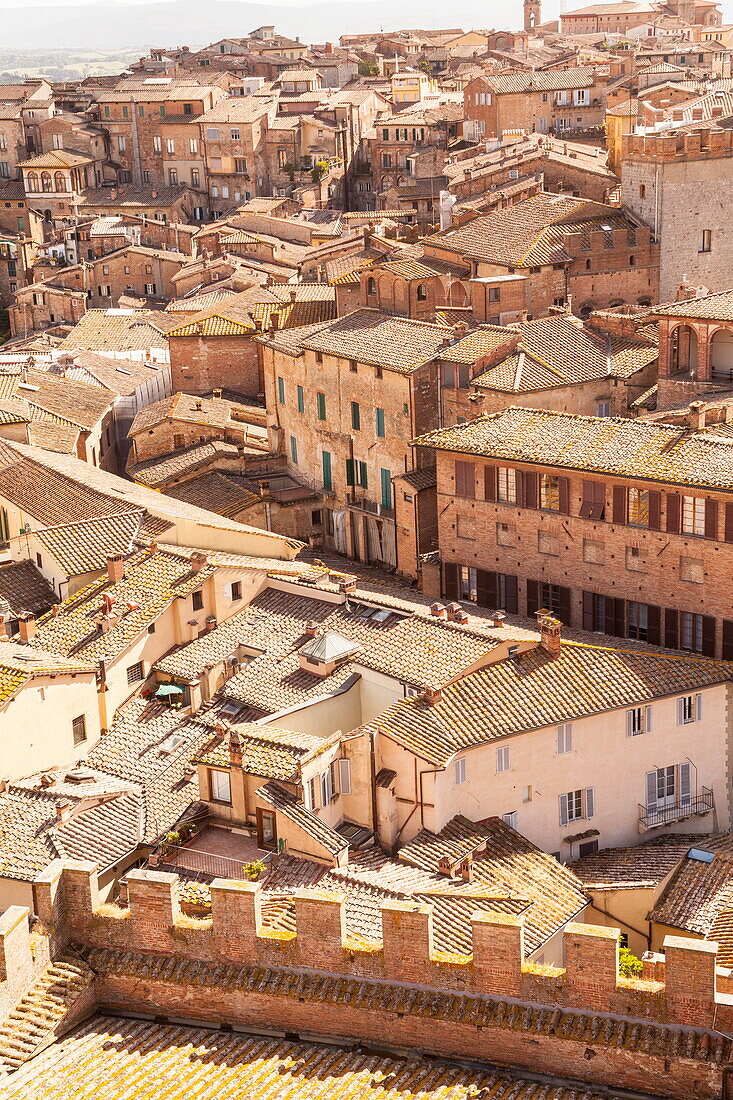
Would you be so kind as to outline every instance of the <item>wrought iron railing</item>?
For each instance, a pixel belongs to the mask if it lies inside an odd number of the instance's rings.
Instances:
[[[704,815],[714,810],[714,803],[713,790],[702,786],[701,791],[688,798],[681,798],[665,805],[639,806],[639,824],[648,829],[660,827],[686,818],[695,815]]]

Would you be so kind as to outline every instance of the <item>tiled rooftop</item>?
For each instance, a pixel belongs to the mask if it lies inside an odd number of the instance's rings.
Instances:
[[[716,441],[690,433],[686,429],[653,422],[615,417],[599,418],[541,410],[510,407],[502,412],[481,417],[467,423],[429,433],[419,438],[420,445],[448,451],[543,466],[592,471],[612,476],[692,486],[733,490],[733,447],[725,441]]]
[[[206,467],[220,459],[237,459],[239,451],[235,445],[221,440],[212,440],[207,442],[197,443],[127,467],[127,473],[135,481],[151,487],[159,487],[200,467]]]
[[[445,330],[439,326],[381,313],[371,309],[361,309],[322,326],[311,332],[302,331],[299,343],[304,348],[334,356],[382,366],[407,375],[416,367],[433,358],[442,346],[445,338]]]
[[[733,289],[724,292],[707,295],[671,304],[654,307],[649,311],[655,316],[686,317],[703,320],[714,320],[729,321],[733,320]]]

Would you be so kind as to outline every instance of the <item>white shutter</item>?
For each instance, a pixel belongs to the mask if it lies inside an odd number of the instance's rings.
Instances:
[[[311,784],[309,780],[304,783],[304,804],[307,810],[312,810],[313,808],[312,796],[311,789]]]
[[[645,708],[645,732],[650,733],[652,730],[652,725],[653,721],[652,716],[652,707],[648,705]]]
[[[679,726],[685,724],[684,709],[684,698],[680,698],[677,702],[677,725]]]
[[[657,770],[646,772],[646,787],[647,811],[655,811],[657,806]]]
[[[340,789],[342,794],[351,794],[350,760],[347,758],[341,758],[339,761],[339,781]]]
[[[585,817],[591,819],[594,815],[594,787],[590,787],[585,789]]]
[[[559,807],[560,825],[564,826],[568,824],[568,798],[567,794],[561,794],[559,797]]]
[[[702,694],[698,692],[695,696],[695,717],[696,721],[700,721],[702,718]]]
[[[321,796],[321,804],[325,807],[330,803],[329,790],[329,773],[326,771],[320,774]]]
[[[634,712],[630,710],[626,712],[626,734],[628,738],[634,735],[633,722],[633,716]]]
[[[560,725],[557,729],[557,754],[563,754],[565,750],[564,726]]]
[[[689,804],[691,796],[691,764],[688,762],[679,765],[679,788],[680,802]]]

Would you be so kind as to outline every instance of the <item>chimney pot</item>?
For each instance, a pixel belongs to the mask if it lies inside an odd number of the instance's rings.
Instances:
[[[207,565],[207,555],[200,551],[194,551],[191,555],[190,560],[191,570],[194,572],[199,572]]]
[[[309,620],[306,625],[305,632],[306,636],[310,638],[314,638],[318,636],[319,630],[318,623],[314,620]]]
[[[502,627],[505,623],[506,619],[506,614],[502,611],[495,611],[492,617],[492,623],[493,627],[498,628]]]
[[[353,594],[356,590],[356,580],[355,576],[350,578],[344,578],[339,581],[339,592],[346,595]]]
[[[442,688],[438,686],[427,686],[419,695],[419,697],[423,702],[429,706],[434,706],[442,701]]]
[[[19,618],[19,629],[20,639],[22,643],[29,643],[36,633],[36,620],[35,615],[31,612],[24,612]]]
[[[561,651],[561,622],[556,618],[546,609],[540,609],[536,614],[537,620],[540,627],[540,647],[552,656],[557,658]]]
[[[693,431],[699,431],[705,428],[705,415],[703,402],[699,401],[693,401],[689,406],[687,419],[689,429]]]
[[[242,767],[242,749],[241,740],[239,734],[234,731],[230,732],[229,745],[230,765],[237,767]]]
[[[441,602],[434,602],[429,609],[432,616],[441,619],[448,619],[448,612],[446,607]]]

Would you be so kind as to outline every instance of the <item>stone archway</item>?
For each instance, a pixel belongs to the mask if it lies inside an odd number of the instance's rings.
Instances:
[[[686,374],[696,378],[698,361],[698,339],[696,330],[689,325],[683,324],[676,327],[670,335],[670,370],[672,374]]]
[[[733,331],[721,328],[715,331],[710,342],[710,359],[712,375],[715,378],[724,378],[728,380],[733,380]]]

